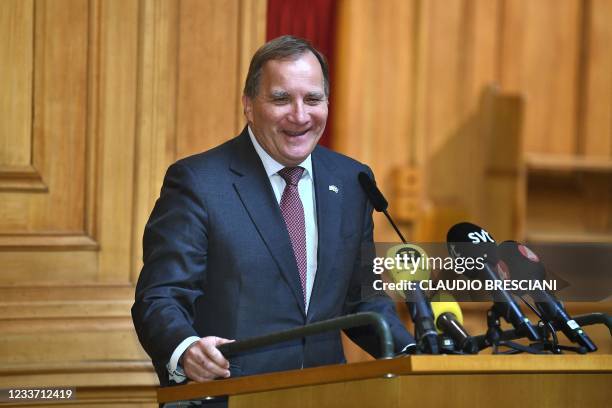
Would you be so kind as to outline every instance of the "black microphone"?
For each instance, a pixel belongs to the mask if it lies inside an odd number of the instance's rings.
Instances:
[[[494,268],[498,269],[499,259],[497,253],[497,247],[491,235],[484,229],[474,224],[467,222],[462,222],[451,227],[447,234],[447,242],[449,254],[456,258],[481,258],[483,267],[479,269],[466,269],[465,274],[469,279],[478,279],[482,281],[502,281]],[[495,312],[509,323],[520,333],[535,341],[541,339],[510,293],[501,287],[497,287],[492,292]]]
[[[551,293],[543,289],[535,288],[527,293],[535,301],[535,305],[541,314],[544,321],[552,324],[556,330],[561,330],[569,340],[584,347],[590,352],[596,351],[597,347],[580,326],[566,311],[558,299]],[[535,253],[525,246],[514,241],[505,241],[498,246],[500,257],[506,264],[513,279],[520,280],[532,280],[541,281],[545,279],[545,270],[543,265]]]
[[[431,354],[439,354],[439,349],[438,338],[435,328],[431,306],[426,296],[418,285],[410,293],[406,293],[407,297],[406,303],[413,322],[415,326],[415,332],[417,341],[421,350],[426,353]],[[403,243],[408,244],[403,236],[387,211],[388,203],[381,192],[377,187],[373,179],[365,172],[358,173],[358,179],[364,191],[370,202],[376,211],[384,213]],[[415,246],[404,245],[396,251],[398,255],[401,252],[409,252],[411,256],[426,256],[423,250]],[[396,279],[395,274],[391,273],[393,279]]]
[[[389,275],[394,282],[399,283],[404,281],[417,283],[413,289],[407,290],[403,293],[406,300],[406,304],[415,327],[415,336],[420,349],[424,352],[430,354],[439,354],[439,341],[434,322],[434,315],[429,301],[419,285],[420,281],[429,279],[430,272],[427,266],[427,255],[423,249],[416,245],[410,244],[401,244],[393,247],[388,250],[386,256],[388,258],[405,257],[413,267],[414,269],[394,266],[388,269]]]
[[[388,203],[381,192],[376,185],[375,181],[365,172],[360,172],[358,175],[358,179],[361,186],[373,207],[378,212],[383,212],[403,243],[408,243],[404,237],[392,219],[387,210],[388,206]]]
[[[432,308],[435,318],[435,323],[438,330],[448,336],[452,339],[457,349],[466,353],[473,354],[478,354],[478,345],[474,339],[467,332],[463,326],[463,316],[460,306],[450,294],[443,292],[435,295],[431,301]]]

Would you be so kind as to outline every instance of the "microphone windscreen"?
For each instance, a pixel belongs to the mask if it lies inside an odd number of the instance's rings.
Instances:
[[[519,280],[544,280],[546,275],[544,266],[536,254],[526,246],[515,241],[503,241],[498,247],[499,258],[507,264],[509,273],[512,279]]]
[[[398,283],[402,281],[415,281],[428,280],[430,276],[430,272],[428,265],[427,254],[421,247],[411,244],[401,244],[391,247],[387,252],[386,257],[395,259],[397,261],[392,268],[388,269],[389,274],[394,282]]]
[[[432,297],[431,301],[431,305],[434,316],[434,321],[436,321],[439,316],[445,313],[450,313],[454,315],[459,323],[463,326],[463,317],[461,309],[459,305],[455,300],[452,295],[445,292],[440,292]],[[442,333],[439,328],[437,332]]]
[[[490,234],[483,228],[468,222],[464,222],[453,225],[449,230],[447,234],[447,243],[449,254],[454,257],[468,257],[472,258],[483,257],[491,264],[497,264],[499,260],[497,253],[497,248],[494,240]]]
[[[376,211],[381,212],[386,210],[388,206],[388,203],[376,185],[373,179],[365,172],[360,172],[358,175],[358,179],[361,186],[372,205]]]

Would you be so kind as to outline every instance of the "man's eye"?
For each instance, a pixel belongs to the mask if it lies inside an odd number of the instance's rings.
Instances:
[[[279,97],[277,98],[273,98],[272,101],[274,104],[279,105],[283,105],[289,103],[289,98],[283,97]]]
[[[314,106],[318,105],[323,102],[323,99],[319,98],[307,98],[305,101],[305,103],[309,105]]]

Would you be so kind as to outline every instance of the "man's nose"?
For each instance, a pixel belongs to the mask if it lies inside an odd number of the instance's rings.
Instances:
[[[302,124],[308,122],[308,113],[305,106],[301,101],[296,101],[298,102],[293,103],[291,112],[289,116],[290,121],[294,123]]]

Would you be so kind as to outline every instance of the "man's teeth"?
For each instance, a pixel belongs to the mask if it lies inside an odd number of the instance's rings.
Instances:
[[[294,132],[286,130],[283,132],[291,136],[300,136],[306,133],[308,131],[306,130]]]

